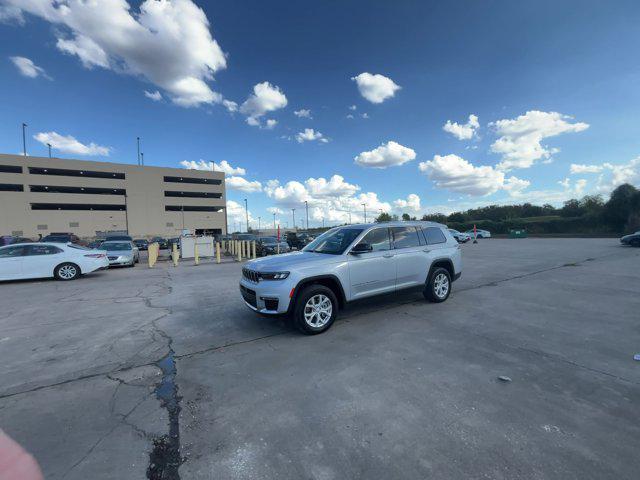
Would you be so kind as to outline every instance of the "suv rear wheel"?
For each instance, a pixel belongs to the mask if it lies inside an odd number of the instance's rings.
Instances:
[[[311,285],[304,288],[298,295],[293,313],[293,322],[298,329],[304,333],[310,335],[322,333],[330,328],[337,316],[338,306],[338,302],[336,297],[332,290],[325,286],[321,285]]]
[[[439,267],[434,269],[423,293],[426,299],[432,302],[437,303],[444,302],[449,296],[451,289],[451,278],[447,269]]]

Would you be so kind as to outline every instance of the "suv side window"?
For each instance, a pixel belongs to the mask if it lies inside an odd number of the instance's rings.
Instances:
[[[25,246],[11,246],[13,247],[8,247],[1,249],[0,250],[0,258],[8,258],[24,256],[23,255],[26,248]]]
[[[51,255],[63,252],[63,250],[57,247],[48,245],[29,245],[24,255],[29,256]]]
[[[392,227],[393,239],[394,248],[396,249],[416,247],[420,246],[420,240],[417,231],[415,227]]]
[[[365,235],[359,243],[369,243],[372,247],[374,252],[377,251],[385,251],[391,249],[391,245],[390,241],[388,228],[376,228]]]
[[[428,227],[423,230],[425,236],[428,244],[431,245],[443,243],[446,243],[447,239],[439,227]]]

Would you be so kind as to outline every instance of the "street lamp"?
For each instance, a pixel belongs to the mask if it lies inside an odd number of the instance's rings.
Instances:
[[[138,165],[141,165],[141,161],[140,144],[140,138],[138,135],[137,140],[137,157]]]
[[[248,205],[246,197],[244,200],[245,205],[246,223],[246,228],[247,234],[249,231],[249,227],[248,210]]]
[[[276,214],[274,211],[273,216],[273,223],[274,233],[276,230]]]
[[[23,155],[26,156],[27,156],[26,145],[26,127],[29,126],[25,123],[22,123],[23,144]]]
[[[51,152],[51,144],[49,143],[45,144],[48,146],[49,159],[50,158],[52,157]]]
[[[308,201],[305,200],[304,203],[305,203],[306,215],[306,229],[309,230],[309,224],[308,207]]]
[[[141,165],[144,166],[144,153],[142,152],[140,153]]]
[[[258,216],[258,233],[260,232],[261,226],[261,218],[262,217]]]
[[[292,225],[295,231],[296,228],[295,219],[295,208],[292,208]]]
[[[366,203],[362,203],[361,205],[363,206],[364,214],[364,223],[368,222],[367,221],[366,212]]]

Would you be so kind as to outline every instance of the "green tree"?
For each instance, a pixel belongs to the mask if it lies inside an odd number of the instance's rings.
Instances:
[[[384,222],[388,222],[393,220],[393,218],[390,214],[386,212],[382,212],[375,220],[375,222],[379,223]]]
[[[604,221],[609,225],[617,232],[622,232],[629,221],[634,206],[635,200],[638,190],[633,186],[629,184],[622,184],[612,191],[610,198],[604,206]]]

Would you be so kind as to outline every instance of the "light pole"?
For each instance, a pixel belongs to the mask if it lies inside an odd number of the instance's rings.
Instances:
[[[137,140],[137,161],[139,166],[141,165],[141,161],[140,144],[140,138],[138,135]]]
[[[323,216],[322,221],[322,226],[324,229],[325,225],[325,219]]]
[[[49,143],[47,143],[48,149],[49,158],[51,158],[52,157],[51,152],[51,144]]]
[[[141,165],[144,166],[144,153],[142,152],[140,153]]]
[[[350,208],[348,211],[349,220],[349,224],[353,223],[352,222]]]
[[[274,211],[273,216],[273,223],[274,233],[276,230],[276,214]]]
[[[305,204],[306,214],[306,229],[309,230],[309,224],[308,207],[308,201],[305,200]]]
[[[244,200],[245,205],[246,223],[246,228],[247,234],[249,231],[249,227],[248,210],[248,205],[246,197]]]
[[[362,203],[361,205],[363,206],[364,214],[364,223],[368,222],[367,221],[366,212],[366,203]]]
[[[258,234],[259,234],[261,227],[261,218],[262,217],[258,216]]]
[[[26,127],[29,126],[25,123],[22,123],[22,127],[23,145],[23,156],[27,156],[26,145]]]
[[[295,219],[295,208],[292,208],[292,225],[295,231],[296,228]]]

